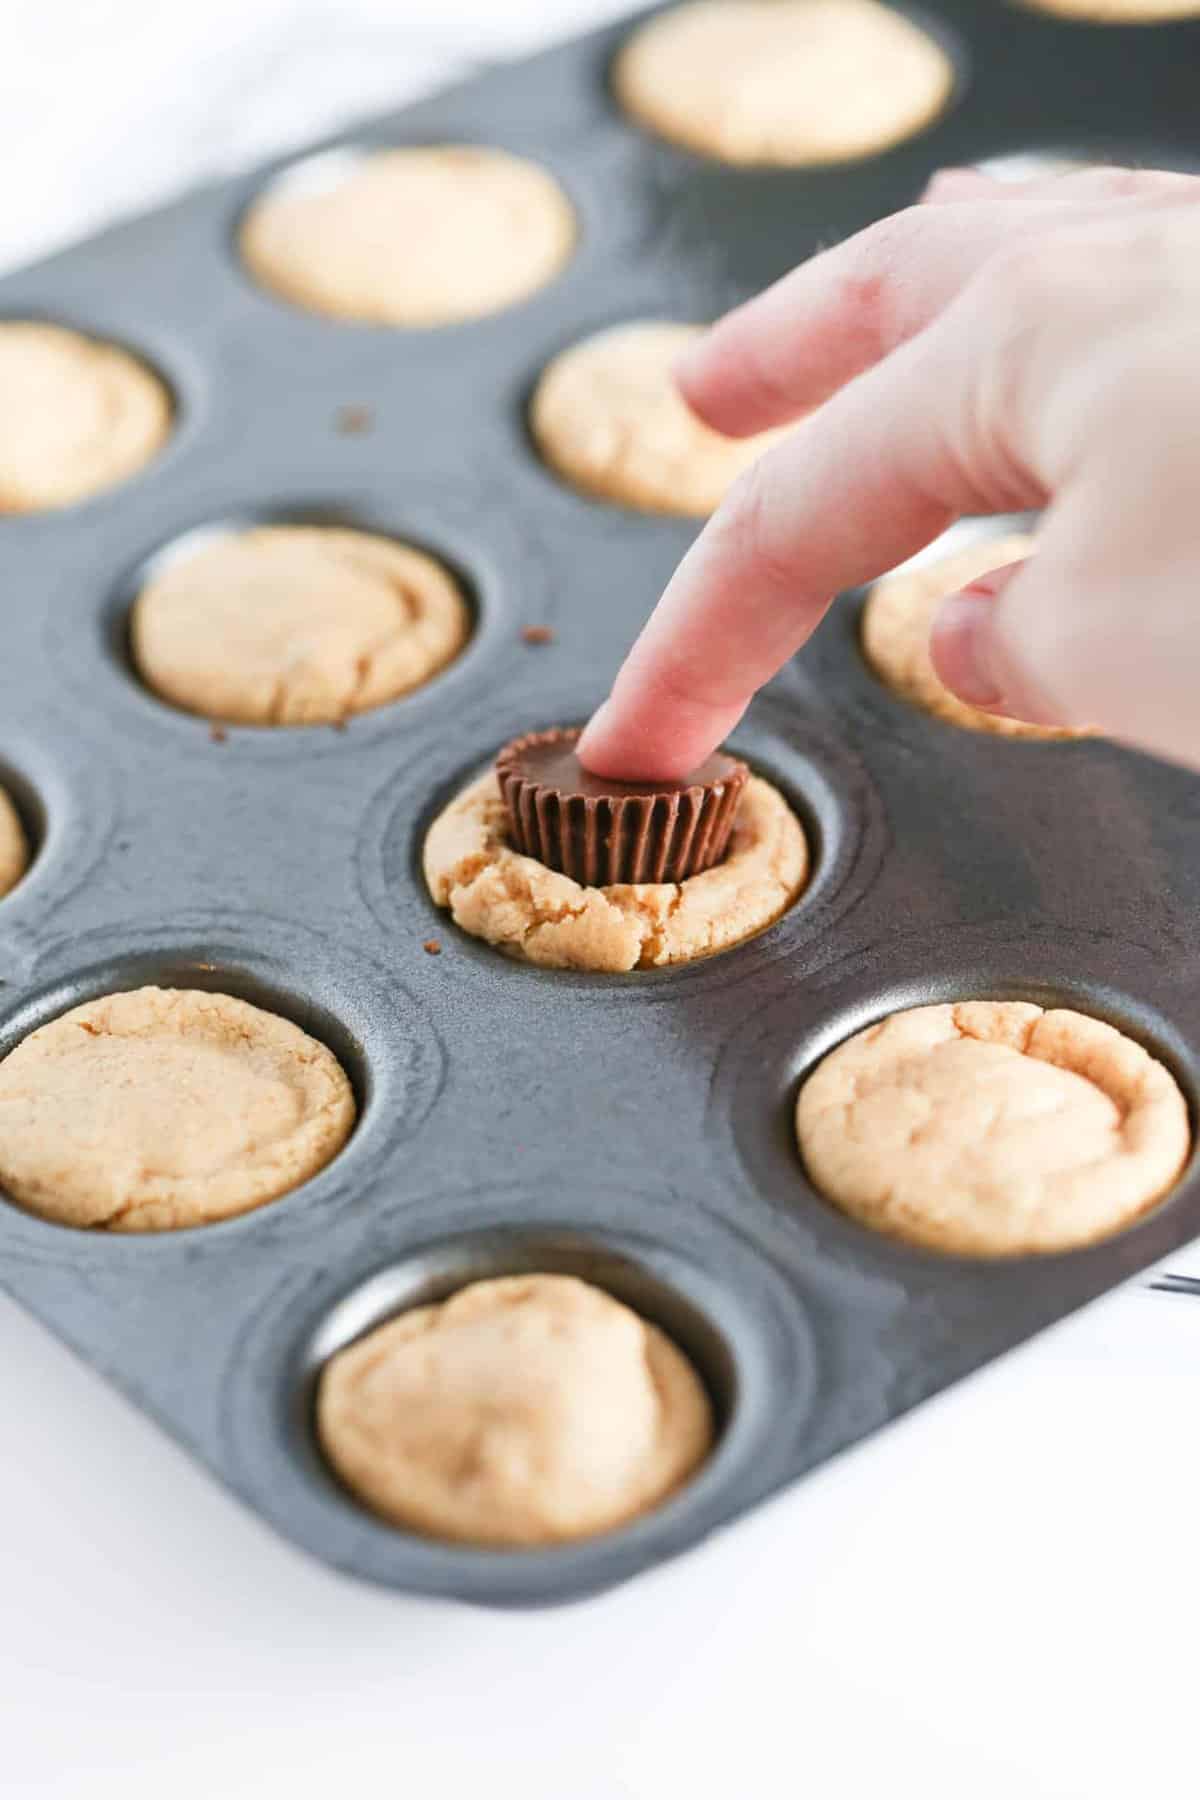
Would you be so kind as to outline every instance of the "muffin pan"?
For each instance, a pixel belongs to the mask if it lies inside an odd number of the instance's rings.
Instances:
[[[560,1601],[605,1587],[671,1555],[1031,1333],[1156,1262],[1200,1232],[1196,1173],[1123,1236],[1070,1255],[989,1264],[936,1256],[877,1238],[832,1210],[806,1184],[790,1130],[796,1081],[828,1047],[895,1007],[971,995],[1060,1001],[1113,1020],[1168,1062],[1194,1109],[1200,1089],[1200,780],[1102,742],[1013,744],[943,726],[890,696],[864,667],[851,596],[755,704],[732,746],[791,796],[811,834],[815,874],[797,906],[762,936],[704,963],[622,978],[553,973],[511,963],[461,933],[429,902],[418,872],[422,834],[440,804],[511,735],[587,716],[695,528],[581,498],[537,461],[524,422],[530,386],[552,354],[609,322],[648,316],[705,320],[827,242],[911,201],[935,167],[1060,147],[1190,165],[1200,154],[1194,95],[1200,24],[1095,28],[1007,5],[949,0],[918,15],[955,54],[959,91],[940,122],[882,157],[811,171],[735,170],[668,148],[621,118],[605,76],[628,27],[609,29],[362,127],[328,149],[466,139],[539,159],[576,205],[581,240],[562,276],[516,308],[428,333],[346,325],[288,308],[254,286],[235,256],[236,224],[253,195],[303,159],[201,191],[0,282],[0,315],[48,317],[130,345],[164,375],[179,407],[171,443],[136,479],[69,510],[0,521],[8,594],[0,672],[0,770],[36,845],[32,870],[0,907],[0,1051],[84,997],[149,981],[221,989],[283,1012],[335,1049],[355,1083],[362,1116],[346,1150],[311,1183],[262,1210],[208,1228],[135,1238],[69,1231],[0,1201],[0,1281],[281,1531],[333,1565],[398,1588],[508,1605]],[[685,1491],[629,1528],[563,1549],[498,1553],[439,1545],[390,1529],[363,1512],[325,1470],[311,1438],[311,1385],[325,1355],[402,1306],[440,1297],[471,1278],[520,1270],[567,1270],[609,1287],[675,1336],[708,1381],[723,1427],[715,1456]],[[328,520],[396,534],[439,556],[468,586],[474,633],[460,658],[423,689],[337,729],[211,729],[151,697],[132,673],[125,621],[141,573],[192,535],[256,520]]]

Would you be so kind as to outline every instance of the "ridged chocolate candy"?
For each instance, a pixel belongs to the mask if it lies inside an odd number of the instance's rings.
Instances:
[[[682,881],[717,864],[725,854],[738,804],[749,773],[745,764],[719,752],[708,758],[685,782],[618,783],[594,776],[581,765],[574,751],[581,732],[575,729],[555,729],[526,735],[507,744],[496,757],[496,770],[508,814],[514,847],[585,886]]]

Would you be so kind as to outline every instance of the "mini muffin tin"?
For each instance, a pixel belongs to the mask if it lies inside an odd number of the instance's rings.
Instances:
[[[753,707],[732,746],[789,793],[811,834],[815,872],[800,903],[760,937],[705,963],[618,978],[528,969],[463,935],[429,901],[420,876],[421,839],[434,813],[511,735],[588,715],[695,528],[582,499],[538,462],[524,424],[529,389],[551,355],[604,324],[647,315],[705,320],[825,244],[912,200],[935,167],[1046,149],[1189,164],[1200,152],[1194,93],[1200,26],[1089,27],[1005,5],[949,0],[919,15],[956,56],[960,88],[933,129],[877,158],[815,171],[732,170],[660,144],[620,117],[605,74],[628,26],[603,31],[346,133],[335,149],[467,139],[534,156],[560,178],[579,213],[580,245],[562,277],[520,306],[461,326],[417,333],[343,324],[291,309],[252,285],[235,256],[238,217],[273,169],[208,188],[0,282],[0,315],[47,317],[125,343],[166,375],[179,407],[171,445],[139,478],[68,511],[0,520],[5,597],[0,675],[0,771],[38,845],[32,872],[0,907],[0,1050],[82,998],[151,981],[222,989],[279,1010],[331,1045],[356,1083],[362,1119],[347,1149],[304,1189],[247,1216],[205,1228],[142,1238],[65,1230],[0,1201],[0,1280],[287,1537],[344,1570],[397,1587],[503,1605],[560,1601],[607,1586],[673,1554],[993,1356],[1162,1258],[1200,1231],[1200,1183],[1193,1170],[1146,1219],[1109,1242],[1069,1255],[988,1264],[932,1255],[875,1237],[831,1209],[805,1182],[791,1132],[799,1076],[847,1034],[894,1008],[954,997],[1019,995],[1112,1019],[1168,1061],[1194,1108],[1200,1087],[1200,780],[1103,742],[1020,744],[960,731],[911,710],[877,684],[859,657],[856,600],[848,597]],[[693,1357],[715,1396],[723,1433],[712,1460],[685,1492],[629,1528],[565,1549],[495,1552],[432,1544],[377,1523],[336,1484],[313,1447],[311,1387],[327,1354],[398,1308],[446,1294],[470,1278],[525,1269],[581,1272],[659,1321]],[[143,572],[194,534],[289,518],[329,520],[400,535],[441,556],[468,584],[477,617],[467,652],[424,690],[335,729],[218,731],[155,700],[131,673],[125,625]]]

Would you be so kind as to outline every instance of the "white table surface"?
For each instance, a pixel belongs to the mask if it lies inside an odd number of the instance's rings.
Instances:
[[[1130,1289],[1103,1302],[904,1421],[680,1563],[603,1598],[557,1612],[511,1617],[404,1599],[337,1578],[271,1536],[127,1405],[6,1299],[0,1310],[0,1795],[129,1800],[349,1795],[520,1795],[523,1800],[673,1800],[694,1797],[857,1799],[886,1791],[931,1800],[1084,1800],[1190,1791],[1196,1780],[1187,1724],[1194,1711],[1200,1303]],[[123,0],[0,0],[0,267],[19,263],[195,178],[261,156],[413,93],[476,60],[515,52],[623,10],[608,0],[211,0],[196,8]],[[1171,1263],[1200,1272],[1196,1250]]]

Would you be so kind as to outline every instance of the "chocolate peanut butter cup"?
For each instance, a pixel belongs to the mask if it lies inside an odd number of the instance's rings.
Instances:
[[[576,754],[578,729],[554,729],[521,736],[505,746],[496,757],[496,771],[508,814],[513,843],[519,851],[589,887],[682,881],[718,864],[725,854],[738,804],[750,771],[745,764],[720,752],[709,757],[685,782],[627,783],[598,778],[583,767]]]

